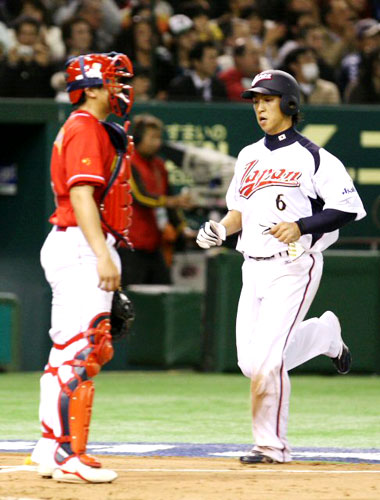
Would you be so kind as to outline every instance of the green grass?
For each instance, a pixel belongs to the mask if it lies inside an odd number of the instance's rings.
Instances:
[[[242,375],[226,374],[204,374],[189,372],[131,372],[102,372],[95,380],[96,391],[90,437],[90,441],[228,443],[251,443],[249,396],[249,382]],[[289,425],[289,439],[292,446],[379,447],[380,439],[379,411],[380,405],[380,378],[359,376],[297,376],[292,377],[291,415]],[[11,439],[35,439],[39,438],[38,411],[39,373],[16,373],[12,374],[0,374],[0,440]]]

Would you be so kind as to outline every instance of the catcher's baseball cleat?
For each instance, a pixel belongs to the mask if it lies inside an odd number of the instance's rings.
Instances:
[[[341,354],[335,358],[332,358],[332,361],[336,368],[338,373],[342,374],[346,374],[350,371],[352,363],[352,358],[351,353],[348,347],[343,343]]]
[[[73,457],[58,468],[54,470],[52,478],[58,482],[79,483],[109,483],[113,481],[117,478],[117,474],[114,470],[99,468],[95,468],[84,465],[77,457]]]
[[[264,454],[258,451],[256,451],[252,450],[245,455],[240,457],[240,462],[244,464],[258,464],[262,463],[267,464],[274,464],[279,463],[279,462]]]
[[[40,463],[37,468],[37,472],[40,477],[49,479],[52,478],[56,465],[47,464],[43,463]],[[101,468],[102,464],[96,458],[91,455],[82,454],[77,457],[83,464],[93,468]]]

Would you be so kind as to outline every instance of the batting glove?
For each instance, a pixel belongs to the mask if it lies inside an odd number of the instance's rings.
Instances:
[[[221,246],[223,241],[225,241],[226,237],[226,228],[221,224],[217,222],[211,220],[201,225],[199,230],[196,241],[201,248],[208,249],[215,246]]]

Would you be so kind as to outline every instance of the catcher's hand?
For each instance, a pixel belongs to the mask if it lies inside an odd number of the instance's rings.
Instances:
[[[223,242],[226,238],[226,228],[221,224],[217,222],[211,220],[201,225],[196,240],[197,243],[201,248],[208,249],[215,246],[221,246]]]
[[[118,340],[130,334],[132,325],[135,318],[134,306],[123,290],[119,289],[114,292],[111,311],[111,334],[113,340]]]

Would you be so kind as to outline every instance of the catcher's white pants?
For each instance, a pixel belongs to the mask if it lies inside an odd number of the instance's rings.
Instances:
[[[51,326],[49,333],[53,342],[57,344],[64,344],[78,334],[87,330],[92,319],[97,315],[111,310],[113,293],[101,290],[98,286],[97,259],[80,229],[72,226],[65,231],[57,231],[55,226],[48,236],[41,250],[41,264],[44,269],[46,278],[52,289],[52,303]],[[60,437],[62,433],[58,404],[61,387],[57,376],[47,372],[40,379],[40,404],[39,411],[40,421],[53,430],[55,436]],[[49,365],[53,367],[59,367],[58,374],[64,384],[73,376],[73,368],[62,363],[73,359],[76,353],[88,344],[87,339],[81,339],[60,350],[52,347],[49,357]],[[41,438],[37,444],[32,456],[34,462],[54,466],[53,455],[58,442],[51,439]],[[108,234],[107,239],[107,245],[114,261],[120,270],[121,265],[118,254],[114,246],[115,240],[113,236]],[[46,428],[42,425],[41,430],[46,432]]]
[[[323,266],[323,258],[321,253],[310,254],[306,253],[291,263],[286,257],[270,260],[257,261],[247,257],[243,263],[242,272],[243,285],[238,308],[236,330],[238,365],[245,376],[251,379],[252,415],[252,426],[255,448],[281,462],[290,460],[290,450],[286,439],[290,391],[289,370],[321,354],[331,357],[338,357],[342,344],[339,321],[333,313],[327,312],[320,317],[303,321],[317,291],[321,278]]]

